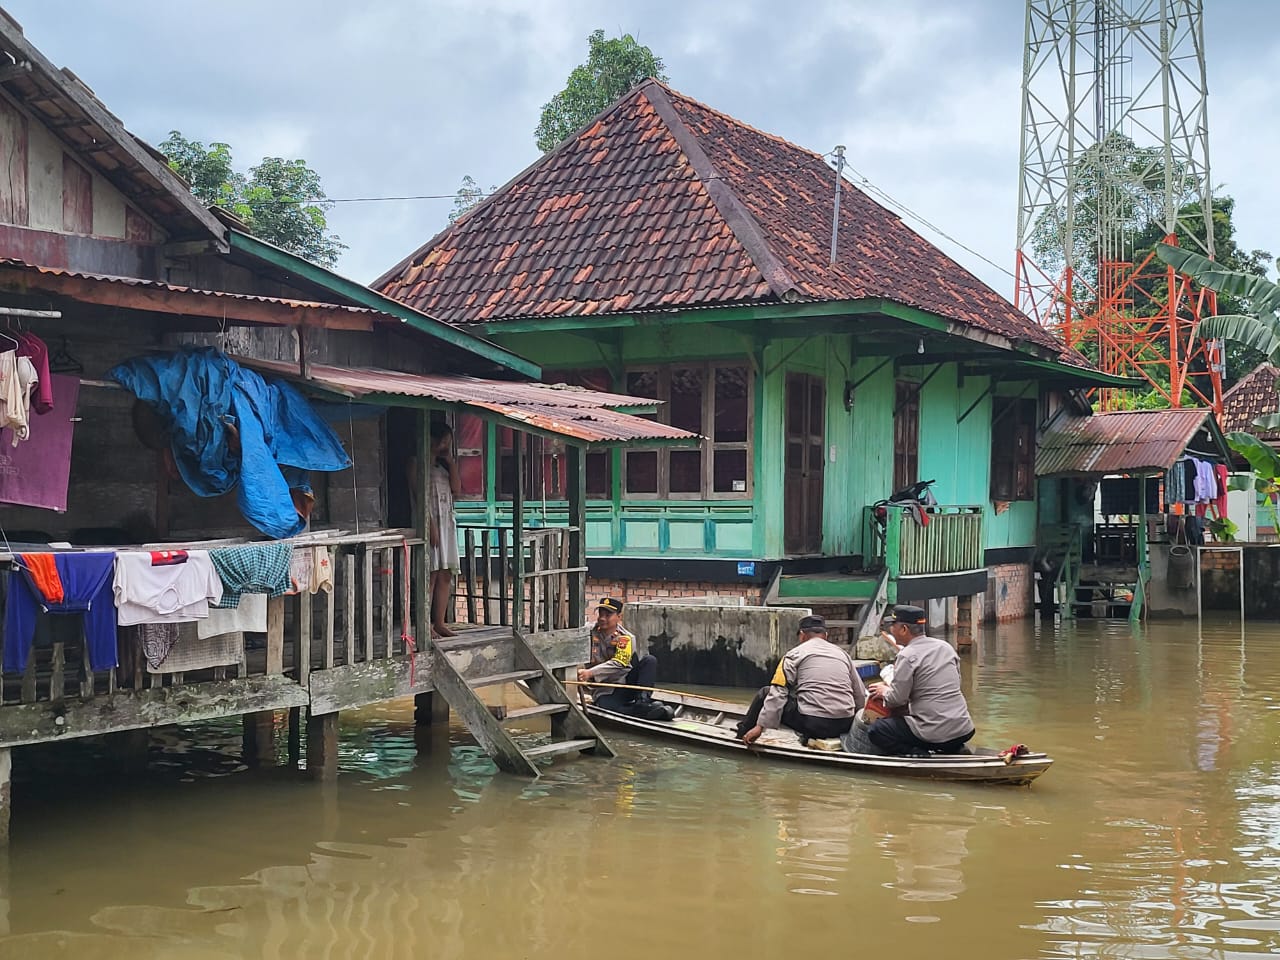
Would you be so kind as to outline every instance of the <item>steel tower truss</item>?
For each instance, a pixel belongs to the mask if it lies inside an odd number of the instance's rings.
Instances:
[[[1213,293],[1198,288],[1151,255],[1135,257],[1135,238],[1154,224],[1163,230],[1165,242],[1176,242],[1179,226],[1205,256],[1214,256],[1202,0],[1026,0],[1015,304],[1039,322],[1059,331],[1065,342],[1093,356],[1104,371],[1145,380],[1176,407],[1184,400],[1221,410],[1221,343],[1199,341],[1196,334],[1200,318],[1214,313]],[[1104,410],[1125,405],[1122,392],[1108,389],[1101,398]]]

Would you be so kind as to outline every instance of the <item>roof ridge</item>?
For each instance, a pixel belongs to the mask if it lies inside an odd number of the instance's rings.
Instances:
[[[825,162],[825,157],[813,150],[779,135],[759,128],[678,90],[660,81],[650,78],[645,84],[652,83],[662,87],[667,94],[708,112],[737,127],[745,129],[764,138],[784,145],[792,149],[800,151]]]
[[[658,115],[666,125],[707,192],[719,213],[739,243],[747,252],[772,292],[779,300],[796,298],[798,283],[770,248],[767,236],[759,222],[737,195],[727,179],[721,176],[700,143],[696,133],[687,126],[677,113],[670,99],[672,91],[659,81],[651,80],[639,86]],[[647,88],[655,88],[662,96],[652,96]]]
[[[369,284],[371,288],[379,290],[400,275],[422,255],[452,231],[463,226],[534,170],[548,162],[575,144],[584,131],[635,99],[643,88],[651,83],[661,83],[653,78],[648,78],[635,86],[594,115],[557,144],[552,150],[542,154],[516,173],[486,197],[468,209],[460,216],[433,235]]]

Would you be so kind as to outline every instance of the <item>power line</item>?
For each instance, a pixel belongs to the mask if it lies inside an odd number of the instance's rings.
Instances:
[[[983,262],[1016,280],[1016,274],[1003,265],[999,264],[967,245],[890,195],[871,181],[866,176],[849,165],[846,160],[845,167],[856,178],[860,186],[880,199],[887,204],[954,245],[976,257]]]

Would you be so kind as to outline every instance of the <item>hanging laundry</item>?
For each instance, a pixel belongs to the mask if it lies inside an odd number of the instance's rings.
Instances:
[[[40,415],[48,414],[54,407],[54,389],[50,372],[47,345],[37,336],[28,332],[17,332],[16,337],[19,344],[17,351],[19,357],[28,357],[32,364],[37,378],[36,388],[31,398],[30,408]]]
[[[267,629],[267,614],[268,596],[262,593],[247,593],[240,597],[238,606],[232,608],[220,607],[212,607],[208,618],[196,622],[198,638],[205,639],[225,633],[265,633]],[[227,596],[224,592],[224,602]]]
[[[312,470],[334,472],[352,465],[337,436],[296,389],[282,382],[268,383],[255,372],[244,368],[217,350],[202,347],[163,357],[135,358],[112,369],[107,375],[143,400],[159,415],[171,433],[174,458],[184,481],[198,496],[213,497],[235,490],[240,510],[248,522],[271,538],[284,538],[299,534],[306,526],[291,498],[291,490],[311,491],[305,472]]]
[[[54,374],[54,406],[48,415],[42,417],[27,441],[14,449],[0,447],[0,502],[63,511],[67,509],[70,471],[79,381],[77,377]]]
[[[55,615],[83,615],[86,653],[92,670],[105,670],[117,666],[117,612],[113,603],[112,576],[116,556],[114,552],[56,554],[20,554],[10,578],[5,615],[3,667],[6,672],[20,673],[25,669],[40,613]],[[47,556],[53,559],[51,571]]]
[[[1218,495],[1215,501],[1216,509],[1219,517],[1227,517],[1228,503],[1229,475],[1227,466],[1223,464],[1215,464],[1214,469],[1218,487]]]
[[[315,594],[321,591],[331,592],[333,588],[333,569],[329,548],[325,546],[295,546],[290,568],[291,592]]]
[[[14,348],[0,353],[0,428],[9,427],[12,432],[12,446],[17,447],[19,442],[27,440],[30,432],[30,394],[37,380],[36,369],[28,357],[20,357]]]
[[[186,562],[178,564],[163,561],[156,566],[151,552],[123,552],[117,555],[114,578],[114,593],[120,625],[183,622],[208,618],[210,606],[223,598],[222,584],[207,551],[187,551]]]
[[[1184,481],[1183,498],[1182,502],[1187,503],[1195,503],[1195,485],[1197,474],[1195,463],[1191,457],[1181,461],[1184,475]]]
[[[1216,475],[1210,462],[1197,458],[1193,460],[1196,469],[1195,492],[1195,498],[1197,502],[1208,502],[1216,499],[1217,495]]]
[[[210,556],[222,582],[223,594],[216,606],[233,609],[239,605],[243,593],[259,593],[274,597],[282,595],[290,591],[289,569],[294,547],[289,543],[263,543],[210,550]]]
[[[178,624],[178,636],[162,662],[154,666],[148,660],[148,673],[158,674],[188,672],[222,666],[237,665],[244,662],[244,639],[241,633],[227,633],[204,639],[199,638],[197,623]]]
[[[1165,474],[1165,498],[1166,508],[1172,504],[1185,502],[1186,498],[1185,472],[1182,461],[1177,461]]]
[[[150,669],[158,668],[165,661],[172,647],[178,639],[179,623],[148,623],[135,626],[138,643]]]

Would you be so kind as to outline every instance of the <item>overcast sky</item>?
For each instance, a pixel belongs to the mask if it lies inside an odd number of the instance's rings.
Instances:
[[[502,184],[538,157],[532,136],[541,107],[585,56],[590,31],[632,32],[665,60],[672,87],[750,124],[822,153],[843,142],[854,170],[1004,268],[1014,258],[1023,0],[809,0],[783,5],[767,0],[644,0],[603,4],[589,0],[235,0],[0,0],[46,57],[75,71],[134,133],[156,144],[173,128],[194,139],[228,141],[242,169],[266,155],[304,158],[320,175],[331,198],[452,193],[467,173],[484,185]],[[1209,0],[1207,16],[1213,180],[1235,197],[1241,244],[1280,252],[1280,195],[1273,175],[1280,138],[1280,38],[1248,0]],[[370,281],[446,225],[451,202],[440,200],[337,204],[329,224],[349,247],[337,269],[362,282]],[[1008,297],[1013,291],[1010,277],[912,223]]]

